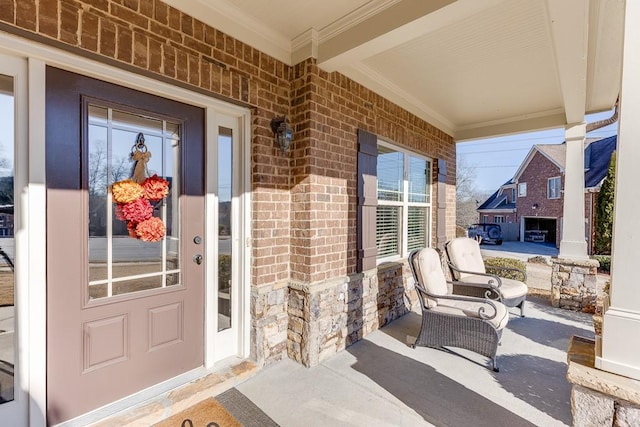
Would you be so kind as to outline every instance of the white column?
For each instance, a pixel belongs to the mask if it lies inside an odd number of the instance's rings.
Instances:
[[[620,113],[616,163],[616,177],[614,211],[614,236],[612,244],[611,288],[610,305],[604,316],[601,355],[596,357],[596,366],[607,371],[640,380],[640,340],[637,335],[640,330],[640,229],[638,221],[638,215],[640,211],[640,200],[638,188],[640,181],[640,143],[640,119],[640,54],[640,26],[632,24],[640,21],[640,1],[626,1],[625,14],[624,46],[622,72]]]
[[[560,245],[559,258],[574,260],[588,259],[587,250],[587,244],[585,238],[585,214],[584,191],[584,144],[586,132],[586,122],[569,125],[565,129],[566,151],[564,193],[562,236]]]

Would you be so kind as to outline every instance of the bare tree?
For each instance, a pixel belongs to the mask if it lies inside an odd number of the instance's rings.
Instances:
[[[475,185],[477,177],[477,171],[475,167],[463,159],[458,158],[456,173],[456,226],[466,229],[469,225],[478,221],[478,214],[476,209],[488,196],[485,192],[478,190]]]
[[[111,183],[124,179],[130,174],[132,164],[129,158],[123,157],[114,157],[110,166],[107,157],[106,141],[99,140],[94,142],[89,155],[88,181],[89,187],[89,193],[92,195],[102,195],[106,194],[109,183],[109,165],[111,168]]]

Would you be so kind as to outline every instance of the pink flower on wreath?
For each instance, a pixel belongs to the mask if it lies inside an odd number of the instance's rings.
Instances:
[[[141,184],[144,190],[144,197],[152,201],[158,201],[162,199],[168,195],[169,189],[169,183],[166,179],[160,178],[156,173],[154,175],[145,179],[142,184]]]
[[[119,203],[115,205],[115,218],[121,221],[126,222],[126,218],[125,217],[122,209],[123,209],[124,204],[119,204]]]
[[[142,186],[134,181],[129,179],[125,180],[119,181],[113,184],[112,189],[113,198],[116,203],[124,204],[129,203],[144,196],[144,190]]]
[[[137,224],[135,228],[136,233],[139,238],[144,241],[149,242],[156,242],[160,241],[164,237],[166,230],[165,226],[163,222],[160,218],[154,217],[150,218]]]
[[[148,219],[152,216],[153,212],[153,208],[149,201],[143,197],[132,202],[123,205],[121,210],[125,220],[137,223],[139,223]]]

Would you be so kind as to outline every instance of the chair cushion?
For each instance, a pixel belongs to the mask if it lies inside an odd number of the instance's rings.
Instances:
[[[478,311],[481,307],[485,307],[485,313],[488,315],[494,314],[492,308],[486,304],[480,302],[460,301],[444,299],[440,299],[437,307],[430,309],[433,311],[447,314],[477,318],[480,318]],[[496,307],[496,316],[493,318],[486,321],[490,322],[496,329],[501,330],[506,326],[509,317],[507,309],[505,305],[497,301],[493,301]]]
[[[482,273],[486,272],[479,245],[477,241],[473,239],[465,237],[461,237],[453,239],[447,243],[447,253],[452,264],[458,269],[468,271]],[[469,273],[456,273],[458,276],[458,280],[462,280]]]
[[[449,291],[442,267],[440,256],[433,248],[423,248],[417,255],[414,260],[416,272],[419,277],[419,281],[428,293],[435,295],[447,295]],[[435,307],[438,303],[438,299],[426,297],[426,303],[428,307]]]
[[[505,278],[500,278],[502,284],[499,289],[504,299],[508,299],[517,298],[526,295],[528,292],[528,288],[526,284],[517,280]],[[473,283],[488,283],[491,278],[490,276],[474,275],[467,275],[461,279],[460,282]],[[497,286],[497,284],[494,280],[494,285]]]

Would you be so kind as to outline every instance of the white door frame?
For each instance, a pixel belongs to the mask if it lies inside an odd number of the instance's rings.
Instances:
[[[19,98],[20,117],[29,118],[22,125],[29,133],[20,132],[20,162],[22,171],[29,170],[28,176],[22,177],[25,190],[21,194],[21,203],[29,208],[23,209],[22,224],[19,238],[27,244],[21,245],[22,260],[30,260],[28,265],[16,266],[16,271],[27,286],[16,286],[17,297],[28,300],[21,311],[19,337],[23,360],[28,361],[22,364],[20,375],[21,388],[28,397],[29,426],[46,426],[46,356],[46,298],[46,215],[41,214],[46,211],[45,150],[45,71],[47,64],[73,72],[204,108],[206,113],[206,144],[212,144],[214,129],[217,138],[216,114],[237,118],[240,145],[243,154],[241,164],[241,192],[239,200],[242,204],[241,235],[246,243],[239,246],[242,269],[239,273],[239,317],[238,346],[236,357],[245,358],[249,356],[249,344],[250,248],[251,224],[250,133],[251,114],[248,108],[224,102],[209,96],[84,58],[58,49],[5,33],[0,31],[0,52],[26,64],[25,70],[28,77],[28,95],[24,76],[19,80],[25,85]],[[217,358],[215,354],[215,328],[207,328],[205,334],[205,369],[213,368]],[[214,291],[211,277],[207,276],[205,293],[206,305]],[[208,305],[205,309],[205,325],[217,325],[217,319],[211,319],[212,309]],[[172,388],[178,385],[169,382],[158,388]],[[20,179],[16,163],[16,182]],[[207,223],[211,214],[207,211]]]
[[[19,215],[14,215],[14,242],[15,246],[14,259],[14,355],[14,400],[0,405],[0,419],[8,425],[24,425],[28,418],[28,396],[26,392],[29,382],[28,357],[28,326],[30,305],[28,299],[29,295],[28,288],[30,270],[28,265],[29,253],[29,220],[27,216],[29,199],[27,186],[29,166],[28,139],[28,84],[27,61],[22,58],[0,54],[0,74],[12,77],[14,85],[13,91],[15,116],[14,128],[14,203],[19,208],[14,211]]]
[[[245,284],[250,282],[249,262],[232,263],[232,277],[233,291],[231,295],[231,328],[218,332],[218,295],[215,289],[207,295],[207,322],[205,326],[207,336],[214,337],[206,342],[207,349],[205,363],[208,368],[217,363],[224,363],[231,358],[239,356],[243,358],[248,356],[249,338],[248,329],[241,325],[248,325],[250,321],[248,298],[243,298],[241,293],[236,295],[237,291],[249,292]],[[209,261],[206,273],[206,281],[210,284],[218,284],[218,240],[212,236],[218,236],[218,178],[217,173],[219,128],[224,127],[232,130],[232,138],[233,142],[245,140],[249,131],[237,117],[209,111],[207,115],[208,142],[207,149],[207,190],[206,194],[207,216],[207,237],[206,254]],[[250,230],[250,182],[248,175],[250,164],[250,157],[246,144],[233,144],[233,163],[232,174],[234,186],[232,196],[232,212],[242,212],[242,217],[232,217],[232,260],[242,260],[242,252],[249,252]],[[243,348],[246,352],[241,354],[232,349]]]

